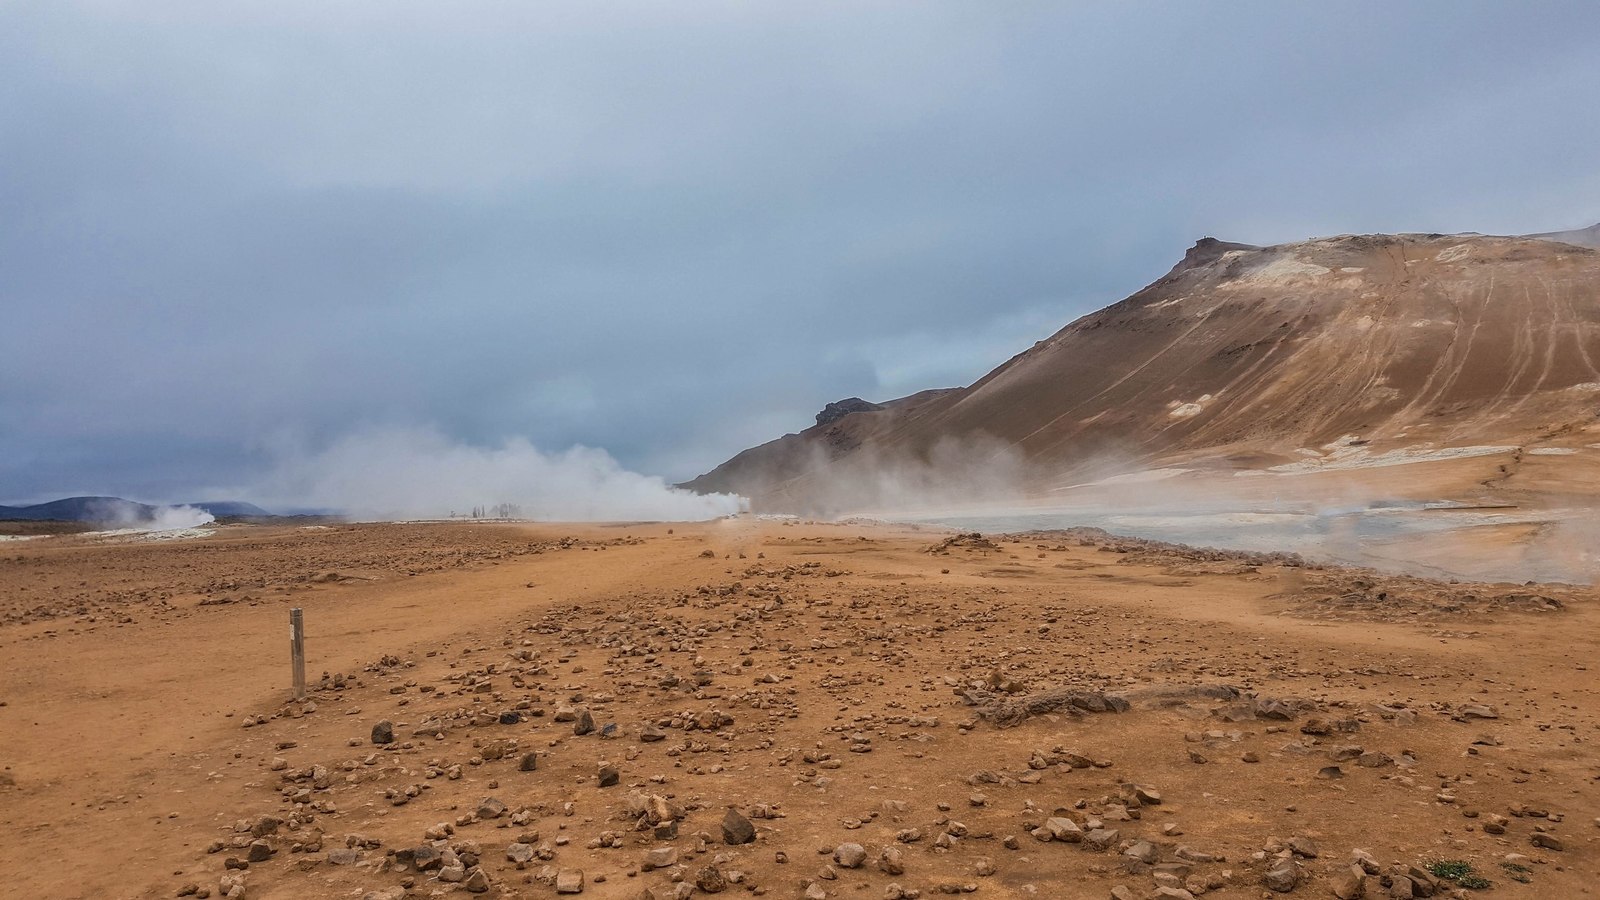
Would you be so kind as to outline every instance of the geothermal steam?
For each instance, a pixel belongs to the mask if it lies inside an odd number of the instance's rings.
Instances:
[[[728,494],[699,495],[671,487],[660,478],[627,471],[603,450],[579,446],[557,453],[545,453],[520,437],[493,448],[456,443],[433,429],[391,428],[351,434],[318,453],[298,454],[280,466],[270,491],[283,505],[331,507],[353,517],[372,520],[434,518],[481,509],[515,510],[515,516],[543,521],[702,520],[742,512],[747,505],[743,498]]]

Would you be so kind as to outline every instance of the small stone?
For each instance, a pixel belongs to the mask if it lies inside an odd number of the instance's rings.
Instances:
[[[386,745],[394,742],[394,724],[388,720],[381,720],[372,727],[370,739],[372,743],[378,745]]]
[[[700,869],[696,874],[695,885],[698,889],[706,893],[720,893],[728,887],[728,880],[719,868],[714,865]]]
[[[1536,832],[1531,835],[1530,841],[1533,846],[1555,851],[1559,852],[1564,850],[1564,844],[1556,835],[1546,832]]]
[[[859,868],[865,860],[866,856],[865,848],[858,843],[849,842],[838,845],[834,852],[834,859],[843,867],[849,869]]]
[[[750,820],[735,809],[730,808],[726,814],[721,825],[724,843],[731,845],[739,845],[753,842],[756,836],[754,827]]]
[[[1146,864],[1153,864],[1159,859],[1160,851],[1154,844],[1147,840],[1138,840],[1124,851],[1124,855],[1130,857]]]
[[[1089,849],[1096,851],[1105,851],[1116,844],[1120,836],[1118,830],[1100,828],[1091,830],[1083,836],[1082,842]]]
[[[573,730],[576,736],[583,736],[594,732],[596,728],[594,718],[589,710],[585,709],[578,714]]]
[[[1071,843],[1077,843],[1083,840],[1083,830],[1078,824],[1069,818],[1061,817],[1050,817],[1044,822],[1043,829],[1048,833],[1049,839]]]
[[[470,893],[483,893],[489,890],[490,882],[487,875],[481,867],[474,866],[468,873],[462,886]]]
[[[520,758],[518,766],[519,771],[526,772],[537,771],[537,752],[530,751],[523,754]]]
[[[1340,900],[1362,900],[1366,897],[1365,873],[1362,867],[1358,865],[1353,865],[1341,869],[1334,874],[1331,887],[1334,894]]]
[[[641,865],[641,869],[648,872],[655,869],[668,868],[677,864],[678,856],[677,849],[670,847],[652,849],[647,852]]]
[[[1287,893],[1293,891],[1299,884],[1302,877],[1300,867],[1290,858],[1283,858],[1275,861],[1265,872],[1263,876],[1263,882],[1269,890],[1280,893]]]
[[[558,871],[555,883],[555,889],[558,894],[575,894],[582,893],[584,885],[584,875],[583,870],[566,868]]]
[[[506,854],[508,861],[518,864],[525,864],[531,862],[535,857],[534,847],[527,843],[518,842],[507,845]]]

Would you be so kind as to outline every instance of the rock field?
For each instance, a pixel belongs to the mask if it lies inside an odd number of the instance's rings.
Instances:
[[[1192,897],[1582,897],[1600,893],[1600,613],[1587,586],[1454,584],[1311,566],[1292,556],[1202,551],[1082,531],[986,537],[904,527],[745,520],[674,526],[365,525],[317,529],[228,526],[211,538],[174,544],[105,546],[67,535],[0,546],[0,875],[6,896],[319,898],[764,896],[786,898],[1041,897],[1181,900]],[[305,609],[310,689],[302,702],[290,697],[286,621],[293,606]]]

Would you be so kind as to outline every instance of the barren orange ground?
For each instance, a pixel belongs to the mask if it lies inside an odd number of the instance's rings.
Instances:
[[[1389,896],[1399,878],[1432,860],[1464,860],[1493,884],[1486,896],[1561,898],[1600,894],[1600,703],[1596,672],[1600,616],[1587,589],[1452,586],[1049,536],[962,543],[930,554],[945,535],[930,530],[742,521],[672,526],[370,525],[314,530],[236,526],[190,543],[106,545],[71,536],[0,545],[0,893],[20,897],[172,897],[189,887],[214,897],[241,881],[247,897],[555,896],[554,874],[582,870],[584,896],[669,896],[671,891],[870,898],[968,892],[999,897],[1264,896],[1267,869],[1294,872],[1293,896],[1328,897],[1353,883],[1352,853],[1369,854],[1366,896]],[[1069,690],[1129,700],[1126,712],[1047,712],[1001,728],[957,692],[1010,709]],[[345,684],[289,703],[288,608],[305,608],[311,677],[346,675]],[[457,883],[407,865],[431,830],[467,878]],[[727,844],[722,824],[730,806],[754,823],[754,843]],[[566,708],[616,732],[577,735]],[[394,723],[395,744],[370,743],[379,720]],[[1054,839],[1100,824],[1099,842]],[[596,782],[602,762],[618,770],[614,787]]]

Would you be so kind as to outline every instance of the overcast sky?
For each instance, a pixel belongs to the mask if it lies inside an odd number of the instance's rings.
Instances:
[[[161,2],[0,2],[0,503],[100,492],[163,502],[247,493],[284,454],[308,453],[366,429],[425,428],[465,446],[491,447],[522,438],[550,452],[578,444],[607,449],[624,467],[681,480],[748,446],[805,426],[825,402],[856,394],[874,400],[970,381],[1063,325],[1156,279],[1201,235],[1259,243],[1352,231],[1547,231],[1600,221],[1600,3],[1580,2],[904,3]]]

